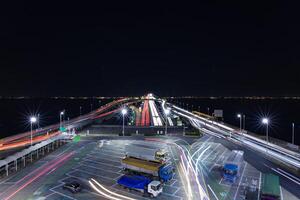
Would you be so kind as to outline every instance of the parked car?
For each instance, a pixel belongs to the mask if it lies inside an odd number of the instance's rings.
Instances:
[[[70,183],[66,183],[63,185],[63,189],[66,190],[68,190],[73,193],[77,193],[81,191],[81,185],[77,182],[72,182]]]

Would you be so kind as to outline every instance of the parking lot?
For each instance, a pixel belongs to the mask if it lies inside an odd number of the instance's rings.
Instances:
[[[78,160],[79,162],[68,172],[62,178],[57,181],[56,185],[49,189],[50,193],[45,195],[41,194],[45,199],[102,199],[101,197],[105,198],[90,187],[87,181],[93,178],[108,189],[119,194],[137,199],[147,199],[143,194],[137,191],[128,191],[119,186],[116,182],[123,174],[120,160],[124,155],[124,146],[132,142],[129,140],[112,140],[108,141],[104,141],[102,145],[96,142],[89,144],[92,146],[92,150],[83,157]],[[181,185],[177,175],[169,182],[164,185],[163,192],[157,199],[183,199],[184,194],[180,187]],[[83,183],[83,191],[77,194],[73,194],[66,190],[62,190],[63,183],[75,181]]]

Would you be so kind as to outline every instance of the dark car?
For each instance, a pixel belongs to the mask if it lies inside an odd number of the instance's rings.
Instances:
[[[79,183],[75,182],[70,182],[72,183],[66,183],[63,185],[63,189],[69,190],[69,191],[73,193],[77,193],[81,191],[81,185]]]

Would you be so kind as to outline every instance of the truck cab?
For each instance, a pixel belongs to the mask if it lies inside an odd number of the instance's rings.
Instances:
[[[243,156],[244,152],[239,150],[232,150],[232,151],[224,163],[222,170],[222,176],[224,180],[230,182],[230,183],[234,183],[239,176],[240,175],[241,165],[243,162]]]
[[[148,195],[149,193],[151,197],[157,197],[161,192],[162,194],[162,185],[160,181],[153,181],[149,183],[148,186]]]
[[[232,183],[234,183],[235,182],[238,175],[238,170],[239,170],[237,165],[233,164],[225,164],[223,168],[223,176],[224,180],[228,181]]]
[[[174,170],[173,166],[169,165],[165,165],[167,166],[163,166],[159,171],[159,176],[162,182],[167,182],[172,179],[174,174]]]
[[[152,180],[150,178],[143,176],[137,175],[131,176],[127,175],[123,175],[122,177],[118,179],[117,183],[125,188],[126,188],[142,192],[145,195],[152,197],[157,197],[161,192],[162,194],[163,187],[162,189],[162,184],[160,181]]]
[[[161,161],[162,162],[166,162],[168,159],[168,154],[166,150],[164,149],[159,149],[156,153],[156,159]]]

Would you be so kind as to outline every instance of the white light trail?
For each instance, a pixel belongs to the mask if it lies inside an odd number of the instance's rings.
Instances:
[[[96,184],[102,189],[107,192],[118,197],[119,197],[130,200],[137,200],[133,198],[132,198],[122,195],[119,194],[111,191],[106,188],[100,184],[100,183],[95,180],[96,179],[91,178],[92,181]]]
[[[106,188],[100,184],[100,183],[95,180],[96,179],[91,178],[91,180],[89,182],[93,189],[97,191],[100,194],[110,199],[117,200],[121,200],[125,199],[130,200],[137,200],[133,198],[132,198],[122,195],[119,194],[111,191]],[[94,184],[94,183],[98,186],[103,190],[108,193],[110,194],[112,194],[110,195],[109,195],[98,189]],[[112,195],[113,195],[114,196],[110,196]],[[115,196],[117,197],[114,197]],[[118,197],[120,198],[117,198]]]

